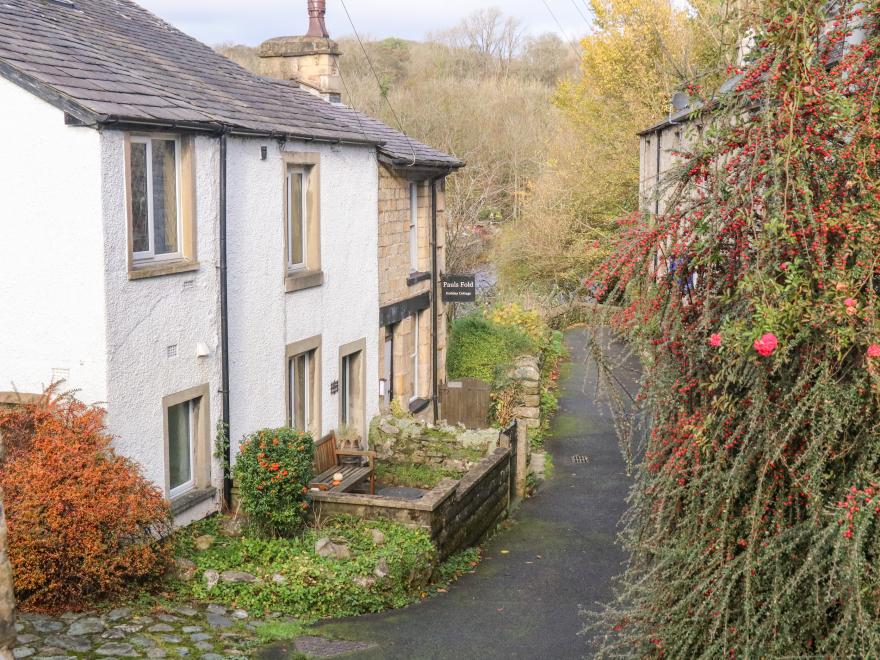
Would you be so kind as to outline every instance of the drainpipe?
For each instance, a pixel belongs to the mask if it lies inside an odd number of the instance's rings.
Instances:
[[[219,232],[220,254],[219,264],[220,274],[220,307],[222,366],[222,419],[228,440],[224,452],[223,496],[226,507],[231,506],[232,489],[231,466],[231,442],[229,438],[230,422],[230,388],[229,365],[228,291],[227,226],[227,135],[224,131],[220,136],[219,193]]]
[[[438,317],[438,282],[440,275],[438,271],[438,235],[437,218],[438,214],[437,205],[437,185],[441,178],[436,177],[431,180],[431,211],[432,215],[431,222],[432,286],[431,300],[432,316],[432,394],[433,416],[435,424],[439,422],[439,392],[438,359],[439,344],[438,337],[439,328]]]

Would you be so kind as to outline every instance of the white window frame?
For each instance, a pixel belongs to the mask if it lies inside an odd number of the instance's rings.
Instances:
[[[412,317],[413,326],[412,333],[412,340],[413,348],[411,356],[412,382],[413,391],[410,401],[414,401],[420,398],[420,330],[421,312],[416,312]]]
[[[409,236],[410,266],[411,272],[418,272],[419,268],[419,233],[418,184],[414,182],[410,184],[410,213]]]
[[[173,499],[182,495],[194,489],[196,481],[195,476],[196,469],[195,462],[196,458],[195,451],[195,446],[197,429],[195,427],[196,418],[194,413],[198,399],[191,399],[175,405],[183,405],[187,406],[189,436],[188,440],[189,444],[190,462],[190,477],[188,481],[174,488],[171,488],[169,492],[169,499]],[[169,443],[170,441],[170,429],[169,431]]]
[[[312,372],[316,355],[316,350],[310,350],[291,356],[288,361],[289,410],[290,416],[289,422],[291,427],[303,433],[311,433],[314,422],[312,398],[313,390]],[[304,379],[303,392],[300,392],[296,385],[294,364],[300,359],[304,357]],[[304,413],[303,428],[296,427],[296,402],[295,398],[297,394],[304,397]]]
[[[286,182],[287,188],[287,216],[286,220],[287,228],[287,252],[286,256],[288,271],[293,272],[308,269],[309,245],[309,235],[310,223],[308,197],[310,173],[308,167],[288,166]],[[294,246],[292,219],[293,202],[292,195],[292,179],[294,175],[302,175],[302,205],[301,209],[302,227],[301,233],[302,237],[302,262],[294,263],[292,258]]]
[[[178,260],[182,258],[183,231],[181,193],[182,188],[181,165],[181,141],[179,137],[163,136],[131,136],[130,144],[146,144],[147,190],[147,204],[148,208],[147,231],[149,250],[138,252],[132,251],[132,257],[135,264],[144,262]],[[175,142],[175,159],[177,239],[178,250],[173,253],[155,255],[155,234],[153,186],[152,144],[154,140],[171,141]],[[131,223],[132,239],[133,246],[134,218],[132,217]],[[127,183],[132,194],[133,178]]]

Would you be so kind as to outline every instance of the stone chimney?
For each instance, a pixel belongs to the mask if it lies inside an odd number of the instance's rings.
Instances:
[[[342,80],[339,73],[338,60],[340,53],[337,43],[330,39],[325,23],[326,0],[308,0],[309,27],[305,36],[278,37],[265,41],[258,50],[260,72],[262,76],[299,82],[302,88],[331,102],[341,102]]]

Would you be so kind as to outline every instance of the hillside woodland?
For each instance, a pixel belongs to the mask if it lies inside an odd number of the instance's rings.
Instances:
[[[638,131],[666,115],[670,94],[678,89],[715,83],[734,60],[743,27],[733,16],[747,16],[743,0],[694,0],[688,7],[676,2],[649,0],[588,0],[592,28],[579,42],[568,42],[555,34],[527,36],[525,25],[496,8],[479,10],[450,28],[429,34],[424,42],[341,38],[341,68],[346,90],[345,102],[374,116],[420,140],[453,153],[469,165],[448,180],[447,205],[450,220],[448,271],[471,272],[479,268],[498,272],[505,297],[524,298],[532,306],[553,306],[573,295],[584,274],[606,255],[609,236],[616,231],[615,218],[638,207]],[[226,43],[217,50],[247,68],[256,69],[256,49]]]

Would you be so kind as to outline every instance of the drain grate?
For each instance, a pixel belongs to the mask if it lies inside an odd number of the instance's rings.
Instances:
[[[585,464],[589,463],[590,459],[587,455],[575,455],[571,457],[572,464]]]

